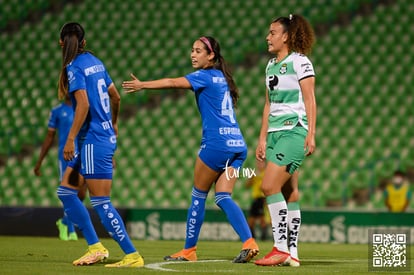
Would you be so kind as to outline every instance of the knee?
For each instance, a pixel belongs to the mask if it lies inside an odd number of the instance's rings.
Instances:
[[[262,183],[261,188],[261,190],[265,196],[269,196],[278,192],[280,192],[280,190],[278,191],[274,188],[276,187],[271,185],[265,184]]]
[[[293,189],[288,198],[286,198],[288,202],[294,202],[299,201],[299,192],[298,188],[294,188],[296,189]]]

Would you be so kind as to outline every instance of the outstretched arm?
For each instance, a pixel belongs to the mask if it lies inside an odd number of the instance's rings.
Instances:
[[[165,78],[156,80],[148,81],[140,81],[135,75],[131,74],[132,81],[123,81],[122,86],[126,91],[128,93],[136,92],[145,89],[175,89],[173,88],[180,89],[191,89],[192,87],[188,80],[184,77],[172,78]]]

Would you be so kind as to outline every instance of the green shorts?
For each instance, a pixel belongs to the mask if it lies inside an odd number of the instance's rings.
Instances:
[[[304,144],[305,139],[307,135],[307,130],[301,126],[297,126],[292,129],[288,130],[277,131],[268,133],[267,140],[266,156],[267,160],[272,162],[280,166],[286,166],[286,171],[292,175],[300,166],[305,157]]]

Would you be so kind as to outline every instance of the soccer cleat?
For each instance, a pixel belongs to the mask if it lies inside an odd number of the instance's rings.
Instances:
[[[69,240],[68,235],[68,229],[67,225],[65,225],[62,221],[62,219],[58,219],[56,222],[56,225],[58,229],[59,233],[59,238],[62,240],[67,241]]]
[[[99,242],[97,243],[89,246],[87,251],[85,255],[74,261],[73,260],[73,265],[77,266],[86,265],[90,265],[98,262],[102,262],[106,259],[108,258],[109,254],[108,250]]]
[[[289,260],[284,262],[285,263],[283,263],[279,265],[284,266],[299,267],[300,266],[300,262],[299,260],[292,257],[291,256]]]
[[[273,247],[272,251],[265,256],[264,258],[257,260],[254,262],[256,265],[267,266],[286,265],[285,264],[290,261],[290,257],[289,253],[278,251],[277,248]]]
[[[193,248],[184,249],[172,255],[164,257],[164,260],[169,261],[197,261],[196,248],[197,247],[191,247]]]
[[[259,250],[255,249],[244,249],[240,251],[239,255],[235,258],[233,259],[233,263],[245,263],[249,262],[252,258],[259,254]]]
[[[68,240],[73,241],[77,241],[78,239],[77,233],[75,232],[71,232],[70,234],[69,232]]]
[[[254,239],[255,238],[250,238],[243,244],[243,248],[242,249],[237,257],[233,259],[233,263],[245,263],[249,262],[252,258],[259,254],[259,248],[257,244]]]
[[[300,261],[297,259],[290,257],[289,265],[292,267],[299,267],[300,265]]]
[[[136,268],[145,266],[144,265],[144,260],[141,255],[137,252],[132,253],[128,254],[120,261],[116,262],[112,264],[106,264],[105,267],[115,267],[119,268],[124,267],[136,267]]]

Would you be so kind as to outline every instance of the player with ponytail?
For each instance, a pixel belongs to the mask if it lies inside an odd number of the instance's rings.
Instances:
[[[84,177],[90,196],[91,203],[108,233],[119,245],[126,255],[121,261],[105,265],[107,267],[142,267],[144,263],[143,259],[137,251],[129,237],[121,216],[111,203],[110,194],[112,185],[113,167],[113,158],[116,148],[118,130],[117,125],[120,103],[120,96],[103,63],[90,52],[83,50],[86,43],[84,37],[85,33],[83,27],[78,23],[72,22],[64,25],[60,33],[60,43],[62,50],[62,68],[59,79],[59,97],[70,97],[74,111],[74,117],[63,151],[64,157],[69,163],[65,171],[60,185],[57,190],[57,194],[70,221],[77,225],[89,246],[85,255],[74,261],[72,265],[88,265],[105,260],[109,256],[109,252],[100,242],[92,223],[87,209],[78,197],[79,188],[70,183],[80,175]]]
[[[211,188],[215,183],[215,202],[225,213],[231,225],[238,235],[243,244],[240,252],[232,262],[239,263],[247,262],[259,253],[259,249],[252,235],[243,212],[231,197],[237,178],[227,176],[232,175],[241,167],[247,156],[247,148],[238,124],[234,110],[239,96],[237,87],[230,71],[220,51],[219,43],[212,37],[203,36],[194,41],[191,53],[191,62],[195,71],[185,76],[176,78],[167,78],[150,81],[141,81],[131,74],[132,80],[123,82],[123,87],[128,92],[134,92],[146,89],[163,89],[174,88],[189,89],[194,92],[202,121],[203,133],[201,144],[194,170],[194,182],[191,199],[191,204],[188,210],[185,245],[183,249],[176,253],[163,258],[169,261],[197,261],[196,246],[200,231],[204,218],[206,198]]]

